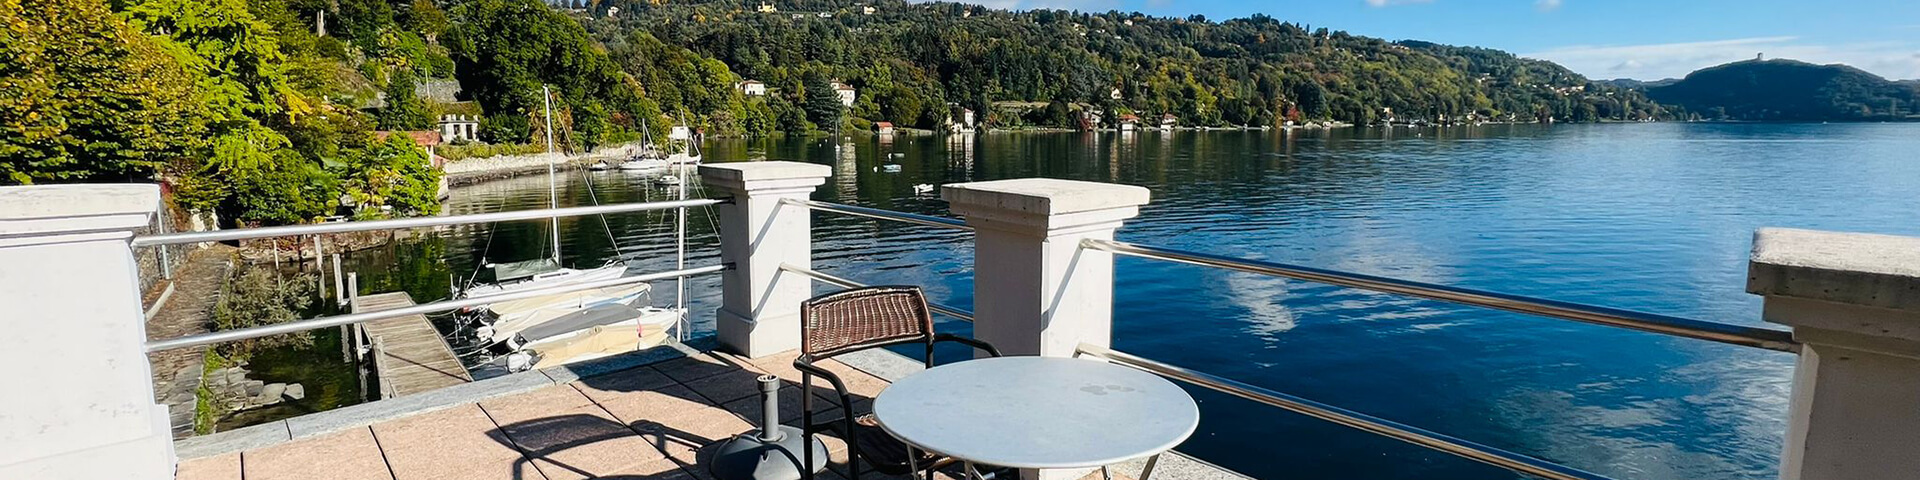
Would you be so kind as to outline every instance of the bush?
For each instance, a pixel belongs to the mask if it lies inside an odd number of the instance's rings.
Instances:
[[[308,307],[313,299],[316,277],[309,275],[299,275],[283,278],[275,272],[264,268],[254,268],[226,281],[212,315],[216,332],[285,323],[299,320],[299,311]],[[286,346],[301,346],[312,345],[312,333],[304,331],[277,336],[231,342],[218,346],[221,356],[240,363],[260,349]]]
[[[468,143],[464,144],[442,145],[435,150],[437,154],[449,160],[459,160],[473,158],[484,158],[502,155],[524,155],[541,153],[545,151],[544,145],[534,144],[500,144]]]

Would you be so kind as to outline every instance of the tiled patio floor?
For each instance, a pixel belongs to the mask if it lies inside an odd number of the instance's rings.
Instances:
[[[792,355],[749,360],[718,352],[686,357],[514,395],[495,398],[263,448],[183,461],[179,467],[179,480],[361,479],[410,480],[565,480],[585,478],[653,479],[711,479],[703,461],[720,441],[754,429],[747,419],[757,419],[760,409],[755,378],[768,372],[787,380],[781,391],[783,423],[799,423],[799,373],[791,367]],[[861,410],[888,382],[835,361],[823,366],[844,377]],[[836,470],[844,471],[845,444],[828,437]],[[840,410],[823,401],[813,402],[822,418],[838,418]],[[817,385],[814,394],[823,399],[833,391]],[[830,473],[820,478],[840,479]]]

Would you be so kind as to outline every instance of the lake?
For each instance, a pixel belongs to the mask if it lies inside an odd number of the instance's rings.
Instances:
[[[950,215],[936,195],[916,195],[912,185],[1041,176],[1141,185],[1153,190],[1154,201],[1117,233],[1120,240],[1739,324],[1759,325],[1759,298],[1743,292],[1751,231],[1766,225],[1920,236],[1920,124],[1689,124],[1665,123],[1268,132],[1000,133],[973,136],[782,140],[715,140],[706,147],[708,161],[793,160],[833,165],[836,173],[814,198],[925,214]],[[1114,345],[1125,351],[1613,476],[1640,479],[1773,479],[1782,441],[1792,355],[1769,352],[1150,260],[1120,257],[1117,262]],[[1373,478],[1477,479],[1512,477],[1500,470],[1198,389],[1203,425],[1180,450],[1259,478],[1332,479]],[[971,242],[965,233],[817,213],[814,264],[821,271],[869,283],[922,284],[937,303],[971,306]],[[359,254],[354,263],[368,289],[406,288],[424,300],[439,298],[483,261],[535,259],[549,248],[545,221],[458,228],[437,239]],[[617,254],[631,258],[636,272],[672,269],[673,220],[669,211],[561,220],[567,263],[594,267]],[[668,200],[672,195],[638,174],[571,172],[562,181],[563,204]],[[523,177],[457,188],[447,210],[468,213],[542,207],[547,201],[545,177]],[[698,208],[690,214],[690,265],[718,261],[710,214]],[[719,295],[718,276],[687,281],[697,327],[708,331]],[[656,282],[655,304],[673,303],[673,282]],[[902,165],[899,174],[877,171],[888,161]]]

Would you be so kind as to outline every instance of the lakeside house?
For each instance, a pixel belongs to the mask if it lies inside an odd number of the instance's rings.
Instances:
[[[875,14],[877,10],[874,6],[870,5],[862,6],[862,15],[871,15]]]
[[[776,13],[777,11],[776,7],[770,3],[762,3],[757,7],[756,11],[762,13]]]
[[[1121,88],[1115,87],[1110,90],[1109,98],[1113,100],[1123,100],[1123,94]]]
[[[838,98],[843,107],[851,107],[856,99],[856,88],[838,81],[834,81],[831,85],[835,91]]]
[[[1118,117],[1117,127],[1119,131],[1128,132],[1137,130],[1140,119],[1137,115],[1131,114],[1124,114]]]
[[[951,133],[974,133],[977,129],[976,115],[974,111],[968,108],[957,105],[951,105],[948,116],[944,122]]]
[[[384,141],[396,134],[403,135],[424,151],[431,167],[439,168],[445,165],[446,159],[437,155],[434,148],[444,143],[441,132],[430,130],[404,131],[374,131],[375,138],[379,140]]]
[[[895,133],[895,126],[890,122],[875,122],[874,125],[876,133],[880,135],[891,135]]]
[[[1174,128],[1178,125],[1178,117],[1170,113],[1162,114],[1157,127],[1162,130],[1170,130]]]
[[[762,82],[751,80],[744,80],[736,84],[736,88],[745,95],[750,96],[765,96],[767,91],[766,85]]]
[[[441,115],[438,122],[439,136],[445,143],[468,142],[478,141],[477,133],[479,124],[479,117],[475,116],[452,114]]]

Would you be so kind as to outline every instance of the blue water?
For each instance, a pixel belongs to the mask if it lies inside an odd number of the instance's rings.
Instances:
[[[1755,227],[1774,226],[1920,235],[1920,124],[1621,124],[1292,132],[1195,132],[1118,134],[987,134],[969,138],[721,140],[708,144],[708,161],[795,160],[834,165],[835,173],[815,199],[949,216],[938,196],[913,194],[912,185],[1040,176],[1133,184],[1150,188],[1155,199],[1117,235],[1127,241],[1748,325],[1760,325],[1758,298],[1744,293],[1745,261]],[[1141,259],[1120,258],[1117,265],[1114,345],[1122,350],[1612,476],[1641,479],[1773,479],[1781,447],[1791,355]],[[1473,479],[1512,477],[1500,470],[1195,388],[1204,416],[1199,432],[1179,449],[1254,477],[1302,479],[1406,478]],[[815,268],[865,282],[923,284],[935,301],[971,306],[971,244],[964,233],[816,213]],[[634,259],[637,272],[671,267],[671,219],[662,213],[563,220],[568,261],[594,266],[617,251]],[[533,258],[546,243],[543,222],[465,228],[446,234],[447,269],[462,277],[479,261]],[[506,180],[456,189],[450,210],[461,213],[537,207],[547,202],[544,177]],[[636,176],[610,172],[567,176],[563,203],[659,200],[673,196]],[[690,264],[717,262],[709,214],[693,211]],[[717,276],[688,281],[690,301],[705,329],[719,295]],[[672,303],[672,283],[663,282],[654,302]],[[903,165],[900,174],[875,171],[886,161]]]

